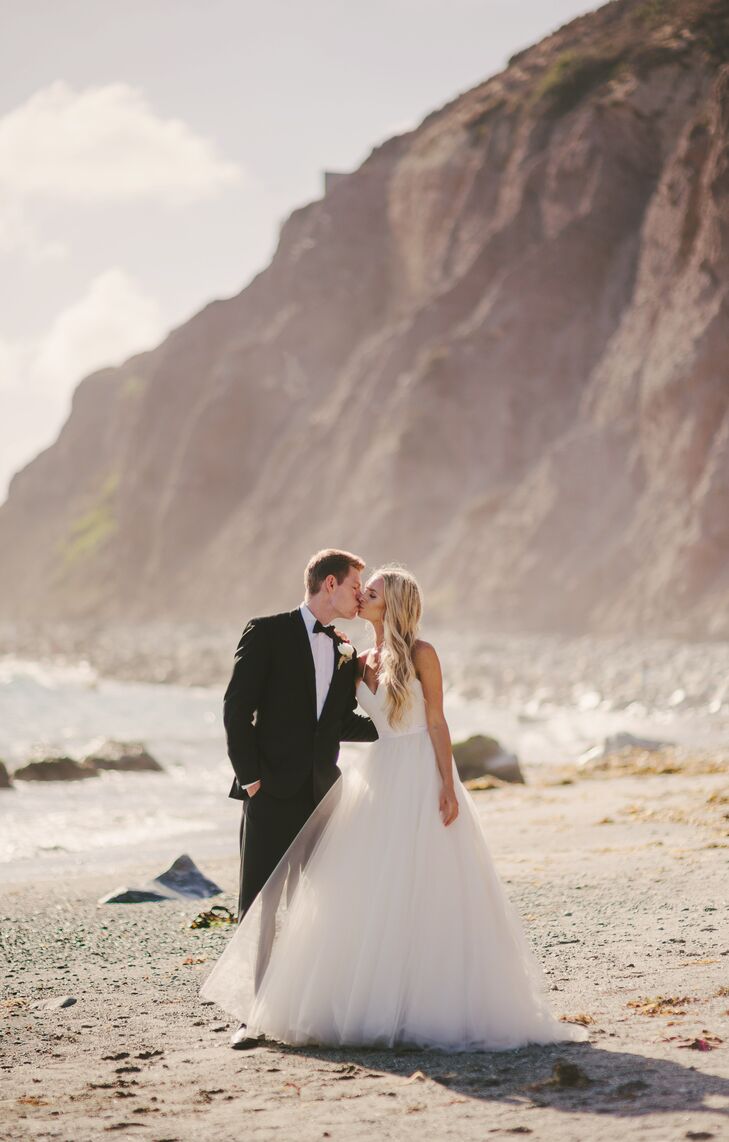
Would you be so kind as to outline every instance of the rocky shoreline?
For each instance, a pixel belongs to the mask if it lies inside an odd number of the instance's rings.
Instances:
[[[480,633],[468,624],[463,630],[426,624],[424,635],[433,641],[442,657],[447,685],[472,698],[478,697],[490,704],[523,703],[526,718],[548,704],[574,705],[581,709],[629,709],[637,704],[647,709],[677,710],[694,709],[729,717],[729,640],[689,642],[672,638],[618,637],[584,635]],[[0,623],[0,655],[56,664],[86,663],[101,676],[120,680],[198,686],[222,686],[228,681],[243,621],[224,625],[153,622],[145,624],[56,623],[42,625]],[[364,623],[344,624],[357,647],[367,647],[371,636]]]
[[[198,686],[220,685],[229,678],[235,650],[243,624],[219,626],[204,624],[176,624],[156,622],[135,625],[91,622],[33,624],[0,622],[0,655],[58,665],[86,664],[101,676],[118,680]]]
[[[112,770],[124,772],[163,772],[163,768],[141,742],[122,742],[107,740],[90,753],[80,758],[64,756],[37,756],[32,756],[24,764],[10,771],[0,759],[0,789],[11,789],[16,781],[38,781],[42,782],[75,781],[98,777],[101,772]]]

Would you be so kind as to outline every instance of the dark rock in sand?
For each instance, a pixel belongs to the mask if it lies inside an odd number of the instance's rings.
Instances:
[[[38,781],[79,780],[98,776],[96,768],[68,757],[50,757],[30,762],[14,771],[13,780]]]
[[[589,1085],[592,1081],[582,1068],[575,1063],[562,1059],[557,1059],[554,1064],[551,1080],[551,1084],[562,1088],[583,1087]]]
[[[161,893],[150,889],[141,888],[137,889],[133,888],[120,888],[99,899],[99,904],[133,904],[147,902],[158,902],[171,899],[170,895]]]
[[[222,893],[222,889],[213,882],[204,876],[187,854],[183,854],[173,862],[170,868],[155,878],[153,883],[162,887],[172,894],[190,898],[203,898]]]
[[[10,775],[4,762],[0,760],[0,789],[8,789],[12,788],[12,781]]]
[[[506,752],[496,739],[483,735],[474,735],[466,740],[453,745],[453,754],[461,781],[472,780],[483,776],[490,775],[509,782],[525,783],[516,755]]]
[[[110,740],[84,758],[84,764],[100,769],[111,770],[142,771],[150,771],[163,772],[163,767],[149,753],[141,742],[121,742]]]
[[[98,903],[129,903],[152,902],[176,899],[198,899],[220,894],[223,890],[213,882],[204,876],[187,854],[182,854],[168,869],[148,883],[137,888],[120,888],[100,899]]]

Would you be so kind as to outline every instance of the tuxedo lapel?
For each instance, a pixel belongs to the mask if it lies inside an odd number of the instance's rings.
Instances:
[[[296,652],[300,660],[302,669],[311,701],[313,717],[316,721],[316,679],[314,662],[309,637],[301,612],[298,608],[291,612]]]
[[[319,721],[322,721],[327,713],[329,706],[340,686],[343,680],[343,676],[347,670],[347,663],[343,663],[340,668],[339,640],[334,642],[334,663],[332,676],[329,688],[321,713]]]

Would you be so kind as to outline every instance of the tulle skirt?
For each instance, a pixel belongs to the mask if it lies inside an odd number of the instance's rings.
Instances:
[[[558,1021],[548,1008],[543,974],[496,873],[471,798],[453,771],[460,816],[444,827],[438,810],[440,779],[428,731],[381,738],[365,755],[350,763],[298,835],[239,926],[202,988],[202,995],[248,1024],[249,1034],[295,1045],[421,1045],[453,1050],[498,1049],[586,1038],[585,1029]]]

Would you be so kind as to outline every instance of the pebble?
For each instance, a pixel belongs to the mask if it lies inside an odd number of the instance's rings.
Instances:
[[[60,996],[39,1001],[33,1006],[39,1010],[54,1010],[71,1007],[77,1002],[76,998],[72,996]]]

